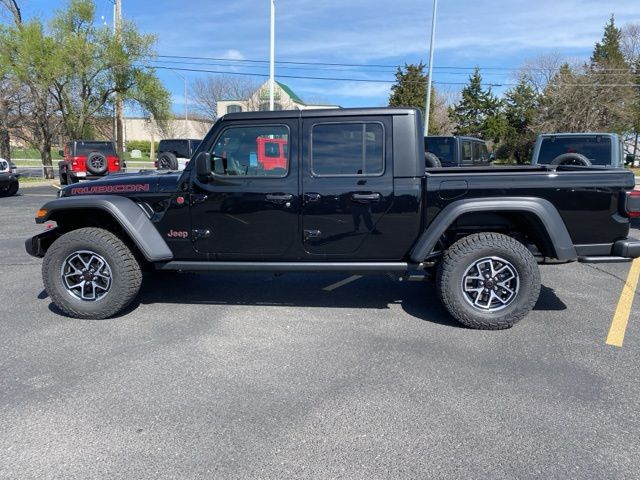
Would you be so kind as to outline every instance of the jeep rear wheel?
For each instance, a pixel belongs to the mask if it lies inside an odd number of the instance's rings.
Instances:
[[[445,253],[439,268],[436,282],[439,295],[445,307],[456,320],[471,328],[494,330],[509,328],[529,313],[537,301],[541,287],[539,270],[535,259],[529,250],[515,239],[498,233],[478,233],[463,238],[451,246]]]
[[[75,318],[94,319],[103,319],[115,315],[127,306],[136,296],[141,285],[142,276],[140,266],[133,253],[119,238],[109,231],[98,228],[82,228],[63,235],[53,243],[45,255],[42,272],[45,289],[55,305],[65,313]]]
[[[18,192],[19,188],[19,183],[17,180],[13,180],[7,187],[1,188],[0,189],[0,197],[6,197],[15,195]]]

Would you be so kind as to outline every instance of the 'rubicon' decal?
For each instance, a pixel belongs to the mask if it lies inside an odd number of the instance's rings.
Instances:
[[[131,184],[109,185],[100,185],[77,187],[71,188],[71,195],[105,194],[106,193],[125,193],[148,192],[150,189],[150,185],[146,183],[144,184]]]

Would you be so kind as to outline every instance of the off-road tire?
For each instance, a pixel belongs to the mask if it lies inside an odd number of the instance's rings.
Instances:
[[[99,152],[91,152],[87,157],[86,163],[86,167],[87,171],[95,175],[102,175],[107,171],[108,167],[108,161],[105,155]]]
[[[15,195],[18,192],[19,188],[19,183],[17,180],[13,180],[7,187],[8,188],[0,188],[0,197],[7,197]]]
[[[58,308],[71,317],[86,319],[103,319],[113,316],[125,308],[136,296],[140,288],[142,280],[141,268],[132,251],[114,234],[106,230],[98,228],[81,228],[65,234],[55,241],[48,250],[43,260],[42,275],[45,289],[52,301]],[[63,262],[76,251],[88,251],[96,253],[105,259],[111,269],[111,285],[109,291],[104,297],[94,301],[83,301],[73,295],[65,288],[61,273]]]
[[[444,306],[457,321],[471,328],[489,330],[497,330],[509,328],[526,316],[534,306],[539,296],[541,285],[539,268],[531,252],[522,244],[511,237],[501,234],[489,232],[468,235],[455,243],[445,252],[437,272],[436,283],[438,294]],[[509,305],[502,310],[492,312],[479,310],[468,302],[462,289],[463,277],[468,268],[485,257],[499,257],[509,262],[515,269],[519,277],[519,290]]]
[[[425,152],[425,168],[441,168],[442,166],[440,159],[434,154],[430,152]]]
[[[158,169],[163,170],[178,170],[179,166],[178,161],[176,155],[171,152],[164,152],[158,156]]]

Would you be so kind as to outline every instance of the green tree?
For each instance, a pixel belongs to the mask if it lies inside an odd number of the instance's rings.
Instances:
[[[479,68],[476,67],[473,74],[469,77],[469,84],[462,89],[460,102],[453,107],[450,114],[456,125],[455,135],[469,135],[497,142],[505,135],[507,127],[506,120],[501,111],[501,101],[492,92],[490,88],[485,90],[482,86],[482,79]]]
[[[140,107],[161,122],[170,117],[170,96],[152,70],[139,65],[153,55],[154,37],[140,34],[132,23],[125,22],[118,35],[113,35],[107,27],[95,27],[95,3],[91,0],[70,0],[66,8],[57,12],[47,29],[39,19],[0,29],[0,66],[12,80],[28,89],[30,100],[30,127],[45,166],[51,166],[51,145],[55,136],[62,134],[74,140],[92,135],[94,124],[110,114],[114,92],[119,92],[130,105]],[[51,167],[45,170],[49,179],[54,175]]]
[[[85,138],[93,134],[93,122],[97,116],[104,117],[111,111],[113,95],[119,93],[132,105],[137,105],[160,121],[170,116],[170,95],[160,83],[153,70],[139,65],[154,55],[153,48],[156,40],[153,36],[140,34],[132,22],[124,22],[118,35],[113,35],[109,27],[95,27],[95,3],[91,0],[71,0],[67,9],[58,12],[51,24],[53,37],[59,46],[59,56],[58,63],[61,68],[54,80],[52,95],[61,114],[65,132],[72,139]]]
[[[517,163],[524,163],[528,158],[535,139],[535,135],[532,130],[532,123],[535,117],[539,101],[538,96],[532,86],[525,78],[521,78],[516,85],[506,92],[504,96],[503,107],[503,112],[507,125],[506,132],[503,143],[500,148],[499,156],[511,158],[515,157]]]
[[[616,27],[613,14],[608,23],[605,25],[604,32],[601,42],[596,42],[591,58],[591,66],[603,68],[625,68],[627,65],[621,47],[621,30]]]
[[[428,77],[424,72],[425,65],[421,63],[417,64],[407,64],[402,68],[399,66],[395,74],[396,81],[392,86],[389,101],[389,106],[396,107],[410,107],[420,109],[424,113],[426,102],[426,96]],[[431,92],[429,121],[430,123],[429,132],[439,132],[441,127],[435,115],[437,99],[437,93],[432,86]]]

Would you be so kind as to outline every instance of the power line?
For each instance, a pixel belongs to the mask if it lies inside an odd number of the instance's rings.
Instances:
[[[434,65],[433,69],[450,70],[467,70],[472,71],[479,67],[480,70],[503,71],[556,71],[560,68],[552,67],[520,67],[474,66],[442,66]],[[401,65],[375,64],[341,63],[333,62],[286,61],[276,61],[277,64],[304,65],[336,66],[347,67],[370,68],[388,68],[397,69]],[[264,64],[268,63],[268,60],[248,59],[232,59],[220,57],[194,56],[170,55],[157,55],[157,58],[165,58],[172,59],[222,61],[226,62]],[[612,68],[608,69],[599,69],[599,73],[604,71],[611,72],[631,73],[630,69],[626,68]]]
[[[278,78],[300,79],[307,80],[330,81],[356,82],[367,83],[384,83],[391,84],[395,83],[395,79],[374,79],[331,77],[305,76],[295,75],[278,75]],[[268,77],[268,74],[264,74],[249,72],[226,71],[176,67],[169,67],[153,65],[142,65],[147,68],[165,70],[175,70],[198,73],[221,74],[247,76]],[[563,86],[588,87],[638,87],[638,85],[632,84],[563,84]],[[516,86],[516,83],[506,83],[485,83],[485,86],[493,87]],[[441,85],[469,85],[465,82],[450,82],[434,81],[433,83]],[[417,83],[424,83],[418,81]]]

